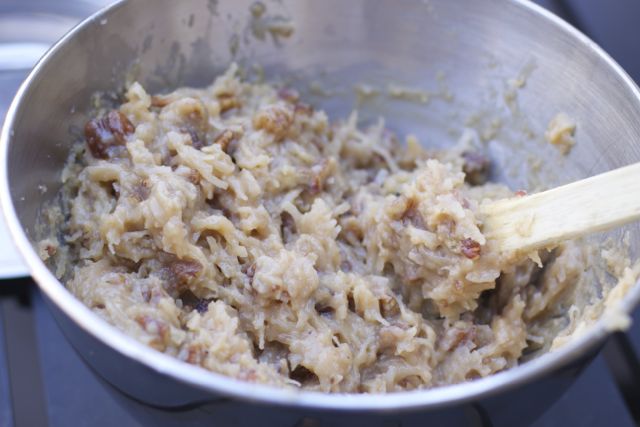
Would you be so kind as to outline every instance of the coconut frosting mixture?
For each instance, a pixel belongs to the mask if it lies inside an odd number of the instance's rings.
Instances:
[[[206,89],[182,88],[168,94],[150,96],[137,82],[129,87],[123,104],[112,110],[101,109],[85,128],[85,141],[76,145],[63,175],[63,194],[60,213],[65,218],[60,242],[43,241],[43,259],[56,253],[57,268],[70,290],[96,313],[137,340],[191,364],[247,381],[330,392],[387,392],[444,385],[485,376],[515,366],[524,354],[550,346],[559,329],[548,325],[570,306],[576,286],[586,280],[591,251],[571,241],[551,251],[530,254],[506,253],[483,236],[478,206],[484,200],[516,196],[503,186],[487,182],[491,163],[478,147],[455,145],[443,152],[424,148],[410,135],[404,144],[380,122],[365,129],[358,127],[356,114],[332,123],[325,113],[302,102],[294,89],[241,81],[233,66]]]

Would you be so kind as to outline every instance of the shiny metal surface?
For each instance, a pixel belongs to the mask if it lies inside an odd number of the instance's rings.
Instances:
[[[61,2],[53,2],[45,0],[3,0],[0,4],[0,124],[4,121],[5,114],[18,88],[31,69],[45,52],[68,31],[80,21],[106,4],[106,0],[65,0]],[[15,248],[3,220],[0,220],[0,279],[28,276],[29,272],[21,257]]]
[[[481,402],[492,414],[502,412],[504,421],[532,415],[534,407],[522,391],[534,387],[541,402],[553,399],[579,369],[579,362],[596,350],[607,333],[602,324],[559,351],[542,356],[512,370],[473,382],[429,390],[380,396],[325,394],[287,391],[240,382],[188,365],[137,343],[98,318],[66,291],[39,259],[33,249],[34,227],[40,207],[53,198],[69,146],[86,120],[92,93],[117,89],[131,75],[153,91],[184,84],[204,85],[233,60],[245,65],[261,63],[268,78],[288,80],[334,116],[347,114],[355,105],[354,84],[365,83],[385,91],[390,82],[432,92],[431,100],[425,105],[379,97],[362,106],[362,121],[384,114],[391,129],[416,133],[431,145],[451,145],[467,126],[486,136],[488,147],[500,171],[494,176],[516,188],[536,189],[539,182],[527,178],[531,153],[543,158],[539,175],[546,185],[555,185],[640,160],[640,92],[624,72],[592,42],[559,19],[528,2],[517,0],[418,0],[394,1],[286,0],[266,1],[268,15],[291,19],[296,29],[291,39],[256,38],[256,27],[249,25],[251,1],[163,0],[123,0],[89,19],[63,38],[40,62],[20,90],[10,110],[1,135],[0,164],[2,168],[0,198],[9,227],[29,267],[70,341],[96,371],[127,394],[150,404],[173,407],[211,401],[228,402],[227,397],[245,399],[261,405],[276,404],[300,415],[303,411],[350,412],[429,411],[434,420]],[[542,135],[549,120],[561,110],[569,113],[578,121],[578,143],[566,159],[543,142]],[[629,312],[640,298],[640,287],[636,286],[624,301]],[[636,224],[627,228],[632,234],[633,249],[637,255],[640,232]],[[332,96],[323,96],[317,87],[331,90]],[[517,79],[530,73],[522,89]],[[36,188],[45,184],[49,190],[43,194]],[[506,415],[505,401],[513,409]],[[619,239],[621,230],[610,235]]]

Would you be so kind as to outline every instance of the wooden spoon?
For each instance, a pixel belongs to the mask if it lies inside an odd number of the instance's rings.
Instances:
[[[498,242],[501,248],[506,251],[525,251],[554,246],[558,242],[617,227],[633,221],[640,220],[640,163],[638,163],[536,194],[499,200],[481,205],[480,212],[484,223],[483,232],[487,238]]]

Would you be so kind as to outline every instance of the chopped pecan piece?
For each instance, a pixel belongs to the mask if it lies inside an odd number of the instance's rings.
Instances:
[[[226,130],[225,130],[216,137],[214,141],[215,144],[219,144],[221,148],[224,152],[227,152],[227,149],[230,143],[234,140],[235,136],[234,132],[228,129]]]
[[[199,262],[192,260],[175,260],[168,266],[174,278],[178,284],[185,284],[198,275],[198,273],[202,270],[202,266]]]
[[[313,175],[312,176],[311,182],[309,185],[309,190],[312,195],[318,194],[324,190],[326,180],[331,174],[335,167],[335,162],[332,157],[328,159],[325,159],[319,164],[312,167],[311,170]]]
[[[109,158],[109,149],[114,146],[126,144],[126,136],[132,134],[135,130],[135,128],[125,115],[118,111],[110,111],[106,117],[93,119],[87,122],[84,130],[85,136],[89,149],[94,157],[104,159]]]
[[[418,201],[413,198],[405,198],[404,201],[406,207],[400,219],[405,226],[410,224],[417,228],[426,229],[423,218],[419,211],[418,207]]]
[[[187,349],[187,355],[185,361],[190,364],[199,365],[202,363],[204,356],[204,352],[200,344],[191,344]]]
[[[201,132],[198,132],[195,128],[191,126],[188,126],[183,129],[183,131],[189,134],[191,140],[191,144],[195,149],[199,150],[205,146],[205,142],[203,141],[204,137],[204,135],[201,136]]]
[[[169,119],[173,121],[180,128],[183,133],[187,133],[190,137],[192,146],[198,150],[207,145],[207,133],[209,128],[208,117],[208,112],[202,100],[195,98],[183,98],[174,102],[161,112],[161,117],[166,114]]]
[[[243,105],[238,98],[233,95],[229,94],[222,94],[218,96],[218,101],[220,105],[220,112],[223,113],[235,108],[239,108]]]
[[[156,107],[162,108],[166,106],[171,103],[171,99],[166,97],[158,96],[152,96],[151,99],[151,106]]]
[[[481,247],[480,243],[470,238],[465,238],[461,243],[461,251],[466,258],[473,259],[477,259],[480,255],[481,251]]]
[[[289,242],[296,233],[296,224],[294,219],[288,212],[284,211],[280,214],[281,222],[281,234],[283,243]]]
[[[464,160],[463,171],[465,174],[465,181],[471,185],[481,185],[487,182],[491,168],[491,162],[487,156],[477,151],[469,151],[463,153],[462,156]]]
[[[379,300],[380,310],[381,314],[386,318],[391,318],[389,317],[397,316],[400,312],[400,308],[395,298],[389,295],[385,295],[384,297]]]
[[[188,178],[189,182],[190,182],[195,185],[198,185],[200,182],[202,177],[201,176],[199,172],[195,170],[191,170],[189,173]]]
[[[170,329],[166,322],[154,318],[148,315],[140,315],[135,318],[135,320],[147,333],[158,336],[148,344],[159,350],[164,350],[167,341],[169,337]]]
[[[253,118],[253,127],[259,130],[264,130],[278,138],[282,138],[287,132],[293,121],[293,117],[290,110],[284,107],[275,105],[271,105],[257,112]]]
[[[463,343],[471,342],[475,343],[476,338],[477,334],[476,327],[472,325],[468,327],[463,328],[457,327],[447,330],[441,341],[441,345],[444,350],[449,351],[453,350]]]

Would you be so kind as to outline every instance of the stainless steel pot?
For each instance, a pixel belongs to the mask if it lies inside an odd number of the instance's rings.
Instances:
[[[623,70],[595,44],[557,17],[524,0],[347,0],[266,0],[266,15],[252,15],[250,1],[181,0],[130,0],[116,3],[76,27],[47,53],[22,86],[7,115],[1,138],[1,202],[11,233],[68,339],[97,373],[127,395],[152,406],[177,409],[196,406],[204,408],[184,418],[190,420],[215,421],[217,412],[237,411],[239,421],[258,421],[268,414],[276,414],[283,425],[329,419],[334,425],[386,425],[454,421],[513,425],[526,423],[560,395],[588,357],[595,353],[608,333],[602,323],[557,352],[546,354],[512,370],[472,382],[430,390],[384,395],[336,395],[288,391],[236,381],[178,361],[138,343],[107,324],[73,297],[39,259],[33,246],[39,209],[55,197],[61,170],[69,149],[86,119],[93,93],[120,89],[126,78],[136,78],[152,92],[186,84],[203,86],[234,59],[244,65],[261,64],[268,79],[286,79],[335,116],[347,114],[355,104],[354,85],[365,83],[383,92],[361,107],[363,121],[383,113],[392,128],[417,133],[431,145],[450,145],[466,125],[485,138],[500,171],[494,177],[520,189],[536,186],[528,177],[527,160],[532,152],[544,158],[538,175],[550,186],[640,160],[640,92]],[[566,159],[543,142],[542,134],[550,118],[563,110],[578,120],[577,144]],[[390,83],[432,92],[431,100],[425,104],[384,96]],[[273,37],[267,28],[289,18],[296,28],[291,38]],[[624,309],[630,311],[640,298],[639,285],[624,300]],[[638,254],[640,229],[635,225],[626,228],[632,233],[633,253]],[[332,97],[319,88],[330,88]],[[165,417],[179,417],[174,410]]]

